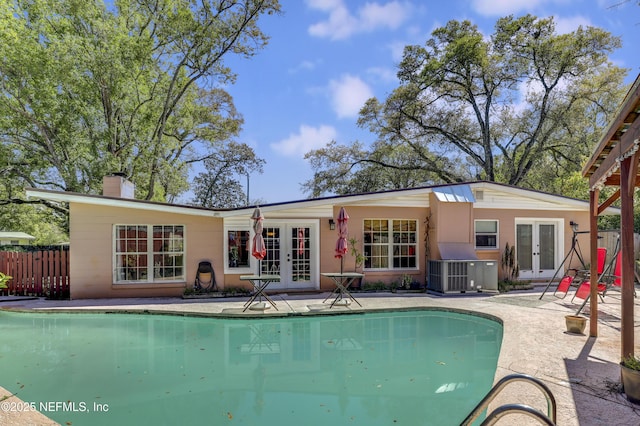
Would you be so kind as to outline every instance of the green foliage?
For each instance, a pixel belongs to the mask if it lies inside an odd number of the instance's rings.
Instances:
[[[628,368],[633,370],[640,371],[640,358],[638,358],[632,355],[623,358],[621,362],[621,364]]]
[[[363,264],[368,258],[359,250],[359,242],[354,236],[348,239],[349,253],[354,259],[354,270],[357,271]]]
[[[391,287],[385,283],[381,281],[369,282],[367,281],[362,284],[362,291],[388,291]]]
[[[194,178],[193,185],[193,190],[195,194],[194,203],[204,207],[231,208],[244,206],[248,204],[246,197],[245,187],[233,177],[237,175],[243,176],[255,172],[262,172],[265,161],[256,157],[254,152],[248,145],[231,142],[223,149],[203,161],[206,170]]]
[[[12,277],[7,275],[2,272],[0,272],[0,289],[7,289],[8,287],[7,283],[14,277]]]
[[[554,18],[520,17],[509,16],[498,20],[493,34],[484,36],[472,22],[454,20],[435,30],[425,44],[406,46],[398,71],[400,85],[383,101],[371,98],[361,110],[358,124],[376,134],[377,140],[370,150],[358,142],[339,146],[334,140],[324,148],[307,153],[315,177],[304,184],[304,190],[316,196],[329,192],[341,194],[414,186],[426,183],[446,183],[473,180],[486,180],[562,193],[584,193],[584,187],[574,180],[567,184],[566,176],[576,176],[625,92],[623,81],[626,71],[609,63],[607,55],[620,47],[620,39],[596,27],[580,28],[570,33],[557,34]]]
[[[511,291],[524,290],[528,290],[533,288],[533,286],[530,282],[526,281],[516,281],[502,280],[498,282],[498,291],[501,293],[505,293]]]
[[[0,155],[0,205],[24,198],[14,189],[28,187],[59,189],[83,193],[100,193],[104,174],[120,171],[136,184],[136,196],[141,199],[167,201],[186,191],[190,167],[206,160],[214,161],[239,132],[243,119],[235,109],[231,96],[221,88],[234,82],[236,76],[224,62],[231,54],[250,58],[266,45],[268,38],[258,27],[260,16],[280,13],[278,0],[240,0],[232,2],[221,0],[150,0],[105,2],[101,1],[35,0],[27,2],[0,1],[0,44],[4,48],[0,64]]]

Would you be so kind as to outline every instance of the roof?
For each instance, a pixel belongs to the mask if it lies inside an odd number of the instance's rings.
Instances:
[[[433,193],[439,198],[458,202],[462,201],[473,202],[474,208],[485,209],[509,209],[581,211],[587,211],[589,207],[588,201],[487,181],[478,181],[452,184],[424,186],[420,187],[358,194],[331,196],[311,199],[265,204],[260,206],[265,217],[276,211],[279,218],[329,218],[334,216],[334,207],[339,206],[421,207],[425,208],[429,206],[429,196]],[[40,189],[28,188],[26,191],[27,197],[53,201],[138,209],[223,218],[241,218],[250,217],[256,206],[250,206],[234,209],[215,209],[155,202]],[[606,213],[617,214],[619,209],[611,208]]]
[[[589,185],[591,189],[600,189],[605,186],[620,186],[620,161],[632,155],[639,149],[640,125],[640,120],[637,119],[640,114],[640,74],[639,74],[617,112],[590,158],[583,169],[583,176],[589,179]],[[640,186],[640,180],[637,174],[635,180],[635,186]]]
[[[5,231],[0,231],[0,238],[5,239],[20,239],[35,240],[35,237],[23,232]]]

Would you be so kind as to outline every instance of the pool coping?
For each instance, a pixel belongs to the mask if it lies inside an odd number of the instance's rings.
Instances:
[[[280,295],[276,302],[281,311],[237,313],[242,310],[245,298],[199,299],[194,301],[175,298],[63,301],[25,300],[1,303],[0,310],[51,313],[144,313],[153,314],[208,317],[244,318],[351,314],[423,309],[450,310],[500,321],[503,326],[503,340],[496,373],[495,381],[514,373],[531,375],[543,381],[553,392],[558,405],[558,425],[616,425],[640,424],[640,406],[629,403],[614,387],[619,378],[620,334],[620,295],[607,296],[607,303],[599,303],[599,336],[595,338],[567,333],[564,322],[565,315],[574,313],[577,305],[571,303],[569,297],[561,300],[547,293],[539,303],[533,303],[542,293],[539,287],[533,290],[480,297],[476,295],[440,296],[422,293],[357,295],[364,308],[349,306],[317,311],[309,308],[317,305],[327,295]],[[546,412],[546,401],[540,392],[525,383],[513,383],[496,398],[490,408],[509,403],[523,403]],[[530,419],[513,415],[518,424],[539,424]],[[634,316],[637,327],[639,315],[637,307]],[[640,352],[636,342],[636,353]],[[636,298],[635,307],[640,303]]]

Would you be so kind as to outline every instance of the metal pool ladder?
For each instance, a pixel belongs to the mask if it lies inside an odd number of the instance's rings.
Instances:
[[[511,382],[520,381],[528,382],[534,385],[544,394],[547,401],[547,415],[538,410],[523,404],[505,404],[488,413],[486,419],[482,422],[482,426],[495,424],[501,418],[511,413],[518,413],[525,414],[538,420],[543,424],[550,426],[556,426],[557,415],[556,414],[556,401],[550,389],[540,380],[531,376],[522,374],[512,374],[505,377],[498,381],[487,394],[461,424],[461,426],[470,426],[480,415],[500,392]]]

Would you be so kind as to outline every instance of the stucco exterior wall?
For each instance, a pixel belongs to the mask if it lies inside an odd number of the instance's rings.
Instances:
[[[356,238],[358,242],[358,250],[363,254],[363,228],[365,219],[415,219],[417,224],[417,237],[416,252],[418,269],[400,269],[385,271],[364,271],[364,282],[376,282],[380,281],[386,283],[399,282],[403,273],[411,276],[413,280],[419,282],[424,285],[425,271],[425,248],[424,244],[425,228],[425,221],[429,212],[429,208],[387,207],[365,206],[352,206],[344,205],[350,218],[348,223],[349,229],[349,238]],[[334,238],[322,238],[322,242],[327,246],[322,247],[321,266],[321,272],[334,272],[339,271],[340,264],[338,259],[334,259],[333,255],[337,238],[337,231],[330,231]],[[344,260],[344,270],[352,273],[355,269],[355,258],[348,253]],[[333,284],[324,277],[321,281],[321,289],[334,289]],[[335,206],[334,211],[334,218],[338,215],[341,206]],[[327,256],[328,252],[332,256]]]
[[[499,231],[498,250],[483,249],[475,251],[480,259],[500,259],[500,258],[507,242],[511,246],[515,245],[516,235],[516,220],[521,219],[561,219],[564,224],[562,231],[563,245],[562,259],[570,251],[573,232],[569,223],[572,222],[579,224],[579,231],[589,231],[588,227],[589,221],[588,212],[568,211],[543,211],[508,209],[475,209],[473,213],[473,219],[490,219],[499,221]],[[590,264],[590,259],[588,233],[578,234],[578,239],[581,249],[581,253],[585,263]],[[564,265],[564,269],[571,267],[578,267],[580,263],[578,259],[574,256],[573,261],[571,265]]]
[[[70,254],[71,299],[88,298],[148,297],[179,296],[183,294],[186,285],[193,286],[199,260],[208,260],[212,262],[218,285],[224,288],[223,259],[223,230],[222,219],[142,210],[72,203],[70,207],[70,238],[72,242]],[[175,283],[123,284],[113,284],[113,224],[185,225],[185,253],[186,281]]]
[[[210,260],[213,264],[219,289],[229,286],[248,286],[247,282],[240,282],[238,274],[224,276],[224,226],[221,218],[79,203],[71,203],[70,226],[71,298],[82,298],[182,296],[186,286],[192,287],[199,261]],[[460,242],[474,244],[474,219],[490,219],[499,221],[498,249],[475,250],[478,257],[485,260],[499,260],[506,243],[515,245],[516,220],[547,219],[561,220],[563,225],[560,229],[564,249],[558,263],[570,249],[572,234],[570,221],[580,224],[580,231],[588,231],[588,212],[568,211],[543,211],[523,209],[473,208],[470,202],[442,203],[431,193],[428,207],[387,207],[352,205],[344,205],[349,215],[349,238],[357,238],[359,251],[363,253],[363,227],[365,219],[411,219],[416,221],[417,227],[416,255],[418,267],[414,269],[400,269],[384,271],[358,270],[365,273],[364,282],[399,282],[403,274],[424,285],[426,269],[425,252],[426,221],[429,217],[430,259],[440,259],[438,242]],[[185,225],[185,253],[186,281],[177,283],[113,284],[113,224]],[[336,272],[340,270],[340,260],[334,257],[338,230],[330,230],[328,216],[318,219],[319,272]],[[584,261],[589,264],[588,233],[579,236]],[[344,259],[344,272],[355,271],[355,258],[348,252]],[[323,291],[333,290],[334,285],[330,279],[321,277],[318,288]],[[333,207],[333,218],[337,217],[341,204]],[[284,220],[287,216],[280,217],[274,212],[269,218]],[[574,258],[573,263],[564,267],[578,267],[578,259]]]

